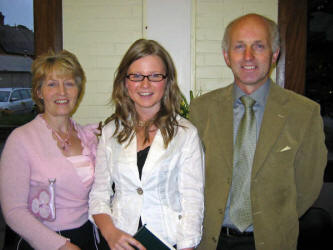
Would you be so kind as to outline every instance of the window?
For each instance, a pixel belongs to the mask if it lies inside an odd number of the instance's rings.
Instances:
[[[11,97],[11,101],[15,101],[23,99],[22,98],[19,90],[14,90]]]

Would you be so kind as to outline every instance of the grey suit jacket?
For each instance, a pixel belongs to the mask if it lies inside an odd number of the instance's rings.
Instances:
[[[281,250],[296,249],[298,233],[298,219],[314,202],[318,196],[323,182],[323,175],[327,160],[327,151],[324,141],[323,125],[318,104],[306,98],[291,91],[285,90],[272,82],[268,97],[255,153],[251,181],[251,196],[255,242],[257,250]],[[199,249],[211,250],[216,248],[226,205],[232,177],[233,161],[233,84],[223,88],[221,88],[194,99],[191,105],[190,119],[198,129],[205,148],[206,166],[204,236]]]

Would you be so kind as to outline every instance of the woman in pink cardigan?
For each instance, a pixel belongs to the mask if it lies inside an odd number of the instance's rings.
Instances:
[[[57,54],[50,52],[37,58],[32,65],[32,90],[33,98],[41,112],[34,120],[14,130],[7,139],[0,161],[0,193],[1,205],[7,224],[22,237],[18,243],[18,249],[76,249],[103,249],[104,242],[98,243],[98,232],[88,218],[88,196],[94,177],[94,168],[97,139],[96,134],[98,126],[81,126],[71,119],[71,115],[83,93],[84,84],[86,80],[84,72],[75,55],[67,51],[62,51]]]

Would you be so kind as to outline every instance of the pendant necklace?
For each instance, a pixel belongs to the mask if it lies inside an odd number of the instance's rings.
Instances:
[[[64,139],[59,135],[59,133],[52,128],[51,127],[52,131],[52,132],[58,140],[59,143],[62,150],[64,151],[68,151],[68,149],[71,145],[70,141],[69,141],[71,134],[72,126],[70,122],[70,125]]]
[[[60,145],[60,148],[64,151],[68,151],[69,147],[72,145],[69,140],[71,135],[72,129],[72,125],[71,121],[68,130],[68,132],[66,134],[64,140],[57,131],[52,128],[51,127],[52,133],[56,138],[57,138]]]
[[[56,137],[57,141],[60,145],[60,148],[64,151],[68,151],[69,147],[72,145],[70,141],[69,142],[73,128],[73,125],[71,120],[69,120],[69,124],[68,131],[65,135],[65,136],[64,140],[57,131],[51,127],[51,126],[43,116],[41,116],[45,122],[47,127],[51,130],[53,136]]]
[[[139,120],[137,124],[138,127],[143,127],[147,126],[147,124],[148,122],[143,121]]]

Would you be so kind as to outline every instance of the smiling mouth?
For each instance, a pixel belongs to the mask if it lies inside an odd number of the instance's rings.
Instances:
[[[69,100],[56,100],[55,103],[58,104],[65,104],[69,103]]]
[[[243,69],[248,70],[253,70],[257,67],[255,66],[242,66]]]
[[[139,93],[140,96],[150,96],[154,94],[151,92],[147,93]]]

